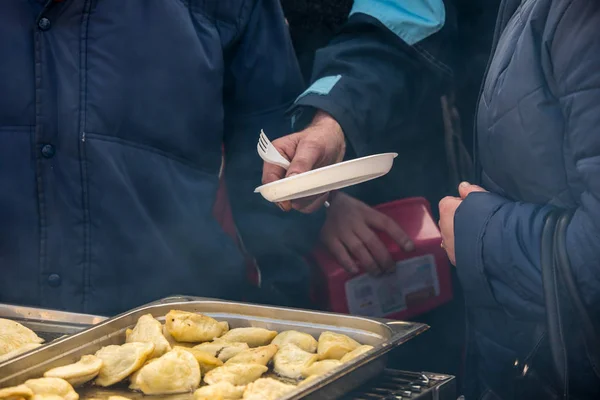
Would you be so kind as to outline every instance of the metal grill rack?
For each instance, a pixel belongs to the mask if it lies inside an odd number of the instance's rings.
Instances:
[[[406,400],[410,399],[427,400],[439,400],[456,399],[456,381],[453,376],[429,373],[424,372],[420,373],[386,369],[380,376],[368,382],[357,390],[343,397],[343,400]]]

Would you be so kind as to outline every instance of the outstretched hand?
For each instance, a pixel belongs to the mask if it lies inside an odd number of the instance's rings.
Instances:
[[[302,131],[285,136],[271,142],[281,154],[290,161],[291,165],[287,171],[276,165],[264,163],[262,181],[265,184],[342,161],[346,150],[345,138],[342,129],[335,119],[323,111],[318,111],[310,125]],[[313,212],[322,206],[328,197],[328,193],[320,195],[291,201],[280,202],[279,206],[286,211],[293,209],[307,213]]]

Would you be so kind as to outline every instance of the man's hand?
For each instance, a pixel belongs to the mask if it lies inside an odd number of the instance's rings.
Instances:
[[[291,162],[290,168],[286,171],[282,168],[272,164],[264,163],[262,182],[266,184],[281,179],[339,162],[343,159],[346,147],[344,135],[340,125],[328,114],[322,111],[318,111],[309,127],[302,131],[282,137],[272,142],[278,151]],[[293,208],[303,212],[310,213],[318,209],[328,197],[328,193],[313,197],[279,203],[280,207],[287,212]]]
[[[465,198],[471,193],[476,192],[486,192],[486,190],[476,185],[472,185],[467,182],[463,182],[458,187],[460,198],[449,196],[441,200],[439,204],[439,210],[440,218],[439,225],[442,236],[442,245],[446,252],[450,261],[454,265],[456,265],[455,252],[454,223],[454,217],[457,209]]]
[[[406,251],[414,251],[414,245],[408,236],[392,219],[363,203],[341,192],[337,192],[331,202],[331,206],[328,210],[326,222],[321,232],[321,241],[335,257],[348,273],[359,273],[359,266],[373,275],[379,275],[385,272],[395,271],[395,264],[385,245],[381,241],[374,230],[385,232]]]

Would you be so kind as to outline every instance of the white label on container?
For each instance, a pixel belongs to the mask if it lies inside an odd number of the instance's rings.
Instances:
[[[350,313],[354,315],[381,317],[405,310],[413,304],[417,304],[430,298],[438,296],[440,292],[437,271],[434,256],[431,254],[396,262],[396,271],[392,274],[375,277],[365,274],[354,278],[346,282],[345,287],[347,300]]]

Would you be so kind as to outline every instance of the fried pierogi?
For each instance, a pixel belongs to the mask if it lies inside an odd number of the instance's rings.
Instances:
[[[110,386],[123,380],[136,371],[143,365],[152,353],[154,349],[154,345],[150,343],[133,342],[122,345],[112,345],[104,347],[96,353],[96,357],[100,358],[103,364],[95,381],[96,384],[103,387]]]
[[[220,339],[231,342],[238,342],[247,343],[249,347],[253,348],[254,347],[264,346],[271,343],[273,339],[277,336],[277,332],[268,330],[263,328],[248,327],[244,328],[235,328],[224,334]]]
[[[200,314],[181,311],[170,311],[166,316],[166,321],[165,326],[170,335],[178,342],[195,343],[207,342],[219,337],[229,330],[228,322],[220,322],[210,317]]]

